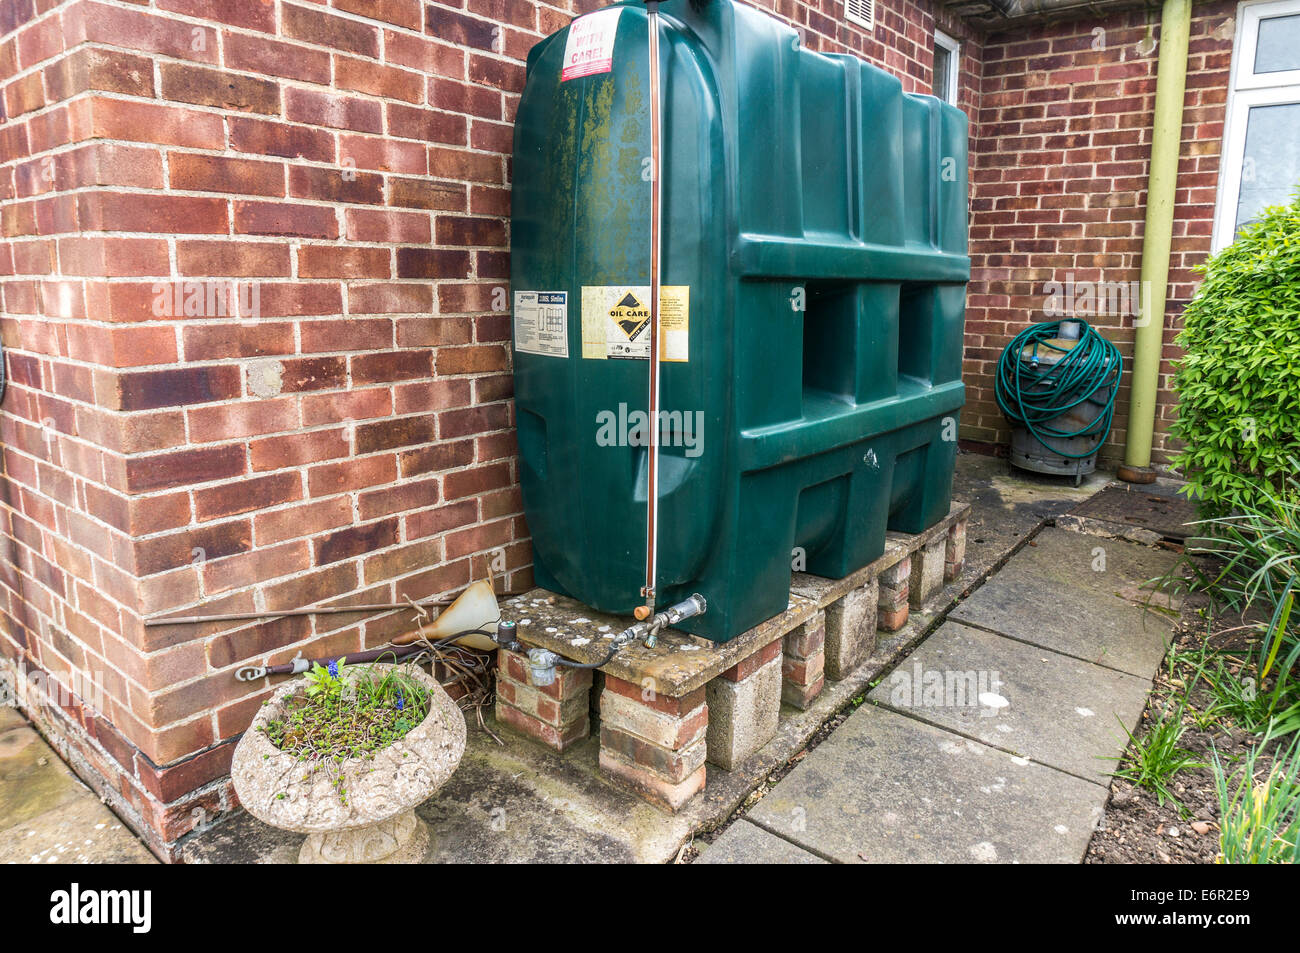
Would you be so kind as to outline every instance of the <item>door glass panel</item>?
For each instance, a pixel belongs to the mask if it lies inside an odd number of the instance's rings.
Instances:
[[[1239,198],[1235,225],[1237,229],[1257,217],[1266,206],[1289,204],[1300,182],[1300,102],[1252,107],[1248,114]]]
[[[1254,70],[1255,74],[1300,69],[1300,14],[1260,19],[1259,23]]]

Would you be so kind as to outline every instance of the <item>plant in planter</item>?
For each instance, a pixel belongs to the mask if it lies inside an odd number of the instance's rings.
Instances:
[[[466,729],[462,714],[436,681],[415,666],[380,664],[346,666],[342,660],[327,667],[317,665],[302,678],[282,685],[263,706],[236,748],[230,774],[243,807],[259,819],[278,828],[309,834],[298,857],[301,863],[385,863],[418,862],[428,849],[428,827],[413,813],[416,806],[431,797],[453,773],[464,751]]]

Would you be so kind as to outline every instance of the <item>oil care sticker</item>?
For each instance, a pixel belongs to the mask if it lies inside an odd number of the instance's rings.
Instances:
[[[514,296],[514,325],[516,350],[520,352],[568,358],[568,333],[567,292],[515,291]]]
[[[613,53],[619,17],[622,7],[605,9],[579,17],[570,24],[564,52],[561,78],[561,82],[580,77],[604,73],[612,71]]]
[[[586,359],[649,359],[650,290],[648,286],[614,286],[583,286],[582,291],[582,357]],[[660,352],[662,361],[687,362],[689,358],[689,286],[663,286],[660,290]]]

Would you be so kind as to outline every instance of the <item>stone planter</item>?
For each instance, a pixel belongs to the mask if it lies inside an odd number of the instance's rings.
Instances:
[[[284,716],[287,700],[305,687],[304,678],[284,683],[261,709],[237,745],[230,775],[241,804],[254,816],[273,827],[309,834],[300,851],[299,863],[419,863],[430,844],[427,825],[415,815],[414,808],[435,794],[454,772],[464,752],[466,731],[463,715],[435,680],[412,666],[405,671],[430,690],[430,712],[422,722],[399,741],[374,753],[373,759],[351,759],[340,766],[348,796],[345,804],[331,781],[334,775],[324,770],[309,773],[307,764],[275,747],[259,727]],[[390,669],[392,665],[360,664],[344,670],[358,675],[373,669]]]

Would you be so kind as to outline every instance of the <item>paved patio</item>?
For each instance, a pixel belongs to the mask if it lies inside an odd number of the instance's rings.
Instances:
[[[963,601],[871,691],[865,704],[704,851],[699,863],[938,862],[1080,862],[1108,795],[1109,773],[1139,719],[1172,630],[1172,614],[1142,604],[1141,583],[1166,572],[1177,558],[1166,550],[1080,532],[1047,527]]]

